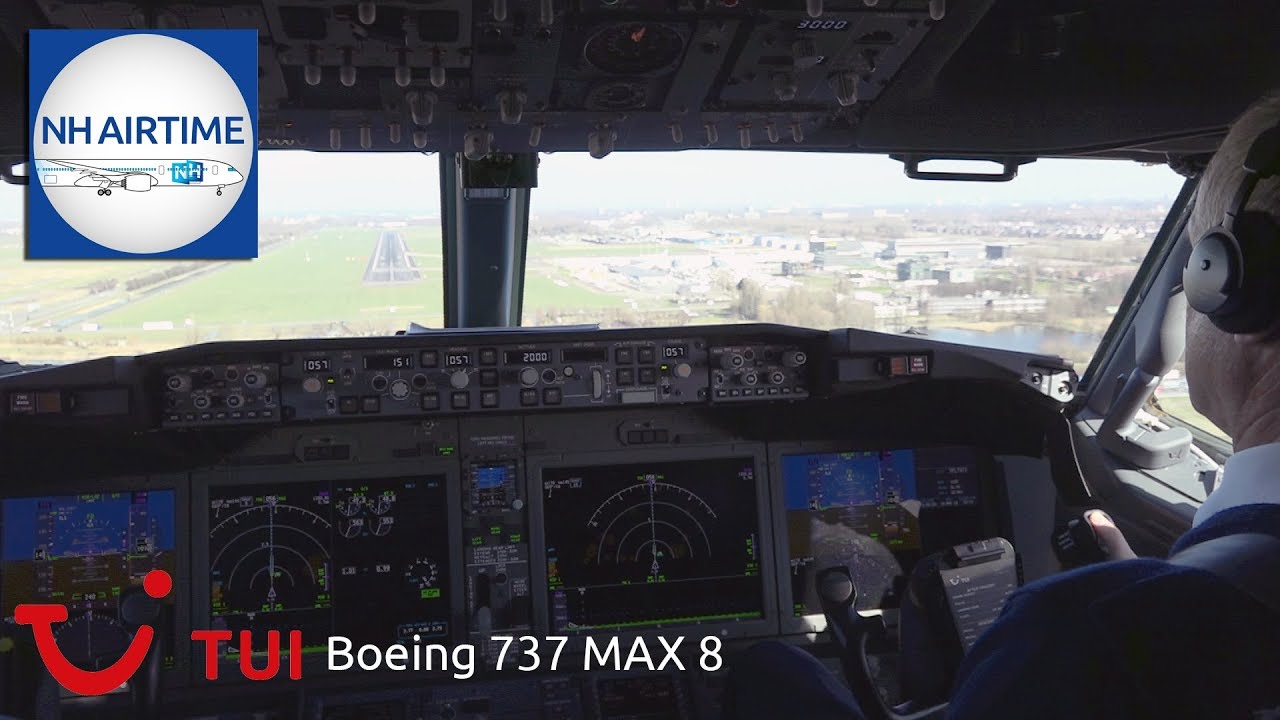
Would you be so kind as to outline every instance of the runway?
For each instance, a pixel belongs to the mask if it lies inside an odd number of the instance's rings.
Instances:
[[[418,282],[423,278],[414,258],[410,256],[408,249],[400,233],[392,231],[383,231],[380,235],[365,271],[363,282],[367,284],[381,284]]]

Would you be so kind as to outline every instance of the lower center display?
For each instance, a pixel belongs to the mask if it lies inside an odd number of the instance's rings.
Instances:
[[[760,529],[754,459],[734,458],[580,467],[550,468],[541,471],[551,629],[558,633],[630,628],[639,629],[685,624],[758,620],[764,617],[764,590],[760,573]]]
[[[210,603],[213,629],[253,630],[255,654],[265,648],[268,630],[302,630],[304,653],[325,651],[330,636],[344,636],[356,643],[386,644],[447,636],[449,615],[447,506],[443,476],[430,476],[294,483],[269,488],[242,485],[210,487],[209,505],[210,546],[209,555]],[[238,642],[228,643],[224,655],[238,653]]]

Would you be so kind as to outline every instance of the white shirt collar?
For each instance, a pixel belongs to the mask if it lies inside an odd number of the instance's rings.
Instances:
[[[1238,452],[1229,457],[1224,466],[1221,482],[1195,514],[1193,527],[1219,511],[1238,506],[1253,504],[1280,504],[1280,443],[1269,443]]]

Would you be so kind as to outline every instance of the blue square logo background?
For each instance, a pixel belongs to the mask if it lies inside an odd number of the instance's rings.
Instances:
[[[147,259],[180,258],[225,259],[256,258],[258,227],[257,199],[258,35],[256,30],[121,31],[116,30],[30,30],[29,35],[29,130],[31,182],[28,188],[27,259]],[[243,188],[235,203],[218,224],[201,237],[181,247],[154,253],[132,253],[115,250],[91,241],[66,222],[53,206],[35,170],[36,128],[39,108],[51,84],[66,65],[86,50],[104,41],[127,35],[161,35],[185,42],[203,51],[226,71],[242,95],[249,115],[243,127],[245,142],[251,145],[252,163],[243,182]],[[162,146],[137,145],[139,157],[169,152]],[[96,109],[86,106],[82,114],[89,115]],[[213,192],[212,188],[200,188],[192,192]],[[84,188],[82,192],[93,193],[92,188]],[[81,192],[68,189],[54,192]]]

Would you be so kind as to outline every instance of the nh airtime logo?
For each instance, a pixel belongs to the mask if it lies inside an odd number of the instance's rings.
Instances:
[[[249,258],[257,256],[257,30],[142,31],[34,30],[30,32],[30,191],[28,195],[27,258]]]

